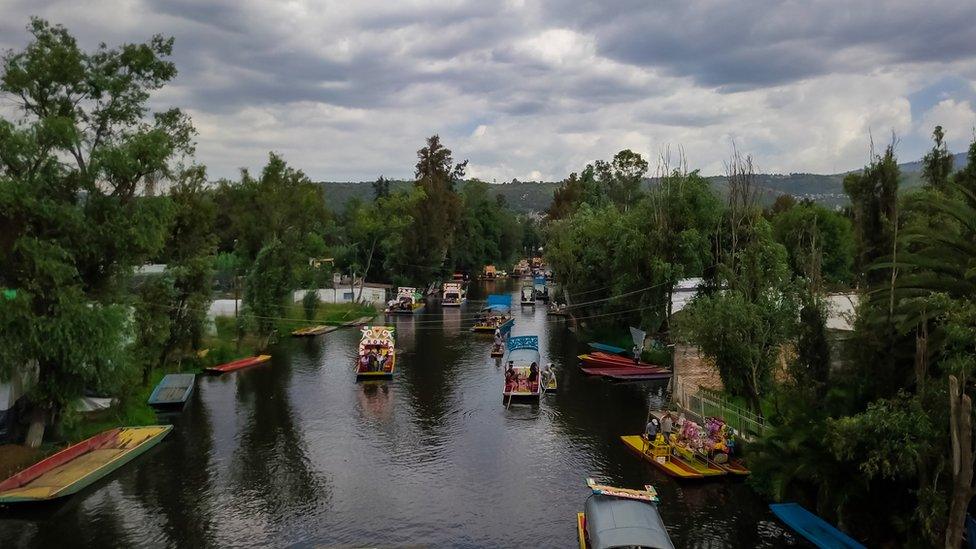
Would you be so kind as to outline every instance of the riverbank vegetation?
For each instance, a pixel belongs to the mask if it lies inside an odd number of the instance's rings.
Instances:
[[[631,154],[626,150],[609,162],[599,162],[568,178],[557,192],[550,212],[548,257],[579,318],[592,323],[645,326],[659,341],[691,344],[713,360],[728,395],[743,400],[766,420],[766,434],[749,446],[753,486],[776,500],[797,499],[873,546],[907,542],[914,545],[958,547],[967,507],[974,493],[971,371],[976,367],[976,176],[976,142],[970,146],[967,166],[955,169],[940,128],[936,128],[934,147],[924,159],[924,187],[900,193],[901,175],[892,145],[863,169],[845,176],[850,207],[834,211],[784,196],[762,209],[750,160],[734,152],[728,164],[728,194],[715,196],[696,171],[670,170],[650,192],[624,200],[615,197],[628,174],[615,166]],[[826,328],[830,293],[852,294],[857,303],[852,332],[837,335]],[[671,315],[671,294],[679,278],[700,277],[696,297],[678,315]]]
[[[486,263],[514,261],[525,245],[539,246],[539,234],[534,219],[512,213],[484,182],[462,180],[467,162],[457,162],[435,134],[419,149],[413,185],[392,192],[386,179],[376,181],[374,201],[352,203],[339,214],[330,209],[322,188],[273,151],[259,174],[243,170],[238,179],[213,182],[194,157],[195,130],[189,117],[176,106],[154,110],[153,96],[175,78],[178,69],[170,60],[174,39],[154,35],[148,42],[84,51],[65,28],[34,18],[28,27],[33,39],[22,51],[10,51],[3,59],[0,92],[17,113],[0,120],[0,378],[38,373],[28,393],[30,424],[26,442],[35,447],[42,443],[46,424],[58,427],[54,438],[77,438],[99,423],[138,424],[153,419],[144,397],[165,371],[188,371],[268,349],[278,334],[312,323],[336,323],[376,313],[372,305],[360,303],[362,286],[352,304],[294,303],[295,290],[332,287],[334,272],[350,279],[423,286],[458,269],[474,272]],[[118,404],[100,420],[86,422],[71,411],[71,403],[88,392],[117,399]],[[238,318],[207,318],[214,296],[242,298]]]

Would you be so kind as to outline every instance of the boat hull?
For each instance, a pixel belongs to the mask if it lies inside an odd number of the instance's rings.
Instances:
[[[620,437],[628,448],[650,463],[670,476],[681,479],[701,479],[705,476],[697,471],[682,460],[673,456],[668,456],[663,461],[657,456],[653,455],[646,440],[641,435],[626,435]]]
[[[514,318],[508,320],[502,324],[497,326],[476,325],[470,329],[475,332],[488,333],[493,333],[496,329],[502,331],[500,332],[504,334],[511,330],[515,322]]]
[[[172,424],[143,427],[123,427],[109,430],[71,446],[43,460],[0,483],[0,503],[9,504],[47,501],[72,495],[103,478],[158,444],[173,429]]]
[[[248,367],[268,362],[271,358],[271,355],[258,355],[258,356],[241,359],[217,366],[206,368],[205,371],[218,374],[226,373],[236,371]]]
[[[167,374],[154,389],[148,400],[148,404],[157,409],[163,409],[182,408],[186,403],[191,395],[194,388],[195,374]]]

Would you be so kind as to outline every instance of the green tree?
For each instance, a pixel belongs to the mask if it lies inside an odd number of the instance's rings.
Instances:
[[[894,153],[893,145],[889,145],[882,156],[876,156],[869,165],[861,171],[848,174],[844,179],[844,188],[851,201],[856,246],[855,267],[859,279],[868,287],[890,278],[890,271],[878,269],[868,271],[868,266],[880,258],[888,256],[892,253],[897,222],[897,197],[900,172]]]
[[[814,203],[800,203],[772,217],[774,235],[777,241],[784,245],[788,252],[790,265],[796,275],[805,277],[818,284],[820,279],[824,279],[827,283],[846,284],[851,280],[854,251],[854,239],[852,225],[846,217]]]
[[[390,181],[381,175],[376,181],[372,184],[374,192],[374,200],[379,200],[379,199],[388,197],[390,194]]]
[[[66,29],[34,18],[28,27],[33,39],[23,51],[10,52],[4,57],[0,91],[19,112],[15,120],[0,119],[0,286],[16,289],[17,297],[0,308],[0,377],[28,363],[38,363],[39,380],[29,396],[33,409],[28,444],[36,445],[42,442],[44,419],[57,417],[65,404],[81,394],[86,386],[124,377],[127,364],[120,359],[126,324],[124,282],[132,267],[156,255],[163,246],[172,210],[167,201],[142,199],[140,191],[150,178],[171,176],[174,163],[192,152],[193,129],[186,117],[177,109],[149,114],[149,96],[177,75],[174,65],[167,60],[174,41],[156,35],[147,43],[83,51]]]
[[[928,186],[937,189],[943,189],[948,183],[953,170],[953,158],[944,139],[944,134],[942,126],[936,126],[933,132],[934,146],[924,157],[922,162],[923,166],[922,177]]]
[[[292,267],[295,263],[294,254],[281,240],[273,239],[261,249],[246,278],[244,301],[245,312],[253,321],[257,334],[261,341],[259,347],[264,350],[271,341],[277,320],[284,317],[287,302],[294,288],[294,273]]]

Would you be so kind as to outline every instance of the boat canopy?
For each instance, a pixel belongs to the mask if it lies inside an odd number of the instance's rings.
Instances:
[[[586,530],[592,549],[605,549],[625,547],[635,547],[659,549],[674,549],[663,522],[655,506],[651,503],[641,501],[594,494],[587,499],[585,506]]]
[[[362,329],[362,335],[359,347],[359,352],[361,356],[368,347],[384,347],[392,349],[394,346],[394,335],[395,331],[393,327],[383,326],[364,326]]]
[[[509,338],[507,343],[508,355],[507,360],[514,362],[516,366],[527,367],[534,361],[541,368],[541,356],[539,352],[538,336],[515,336]]]
[[[487,305],[486,309],[497,311],[507,311],[511,309],[511,295],[492,294],[487,297]]]

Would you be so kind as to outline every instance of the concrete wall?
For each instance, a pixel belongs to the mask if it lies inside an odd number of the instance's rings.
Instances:
[[[354,301],[359,296],[360,288],[339,287],[341,288],[325,288],[316,290],[320,301],[326,303],[349,303]],[[362,289],[362,301],[375,305],[382,306],[386,304],[386,289],[367,286]],[[293,296],[294,302],[300,302],[306,294],[307,290],[299,290],[294,292]]]
[[[217,299],[212,301],[208,312],[208,318],[212,319],[218,316],[234,316],[235,312],[235,300],[238,304],[239,310],[243,310],[241,300],[227,299]]]

